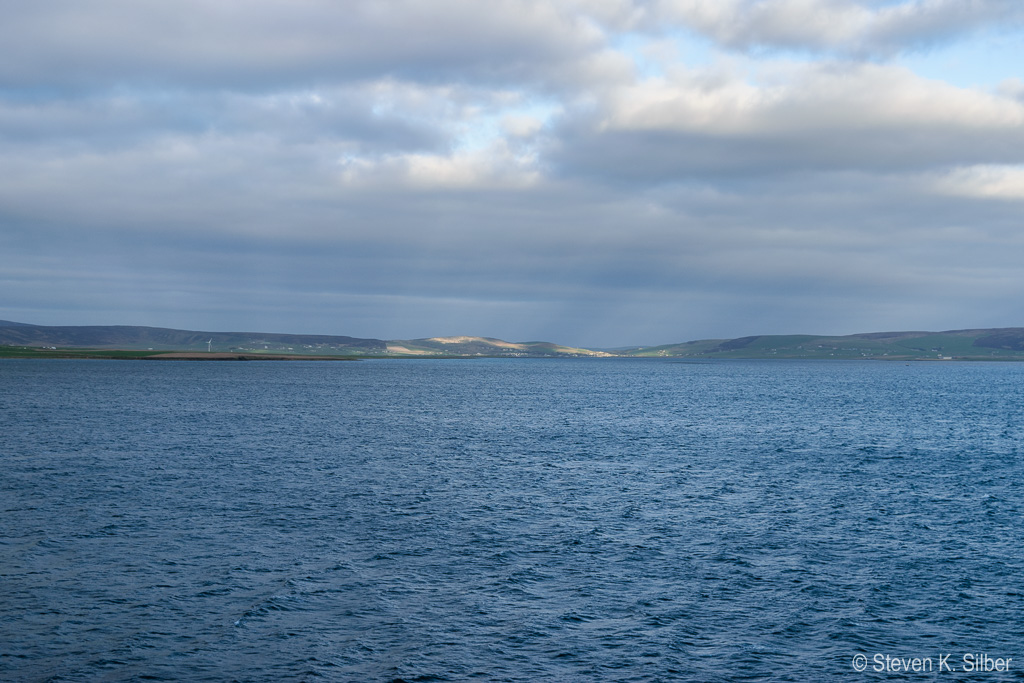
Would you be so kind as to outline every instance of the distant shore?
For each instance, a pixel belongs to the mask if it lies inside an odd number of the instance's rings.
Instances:
[[[0,346],[0,359],[43,359],[126,360],[217,361],[306,361],[310,360],[331,361],[359,360],[360,357],[353,355],[329,355],[217,352],[189,351],[161,351],[128,349],[74,348],[49,348]]]
[[[701,360],[724,359],[935,361],[1024,361],[1024,327],[950,330],[942,332],[911,331],[876,332],[837,336],[799,334],[746,336],[732,339],[707,339],[650,346],[590,349],[541,341],[508,342],[497,338],[473,336],[432,337],[408,340],[386,340],[340,336],[263,333],[208,332],[129,326],[41,326],[0,320],[0,358],[84,358],[177,360],[347,360],[379,358],[665,358]]]
[[[213,361],[312,361],[335,360],[340,361],[357,360],[356,358],[348,356],[282,355],[278,354],[246,354],[219,352],[171,352],[145,356],[138,359],[143,360],[190,360]]]

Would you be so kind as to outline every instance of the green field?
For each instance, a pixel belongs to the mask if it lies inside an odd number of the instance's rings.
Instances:
[[[74,359],[138,360],[159,359],[167,354],[176,352],[165,350],[137,350],[78,348],[45,348],[18,346],[0,346],[0,358]],[[189,356],[180,360],[285,360],[289,359],[310,360],[358,360],[359,357],[351,355],[329,355],[321,353],[289,353],[285,354],[252,352],[240,353],[208,352],[197,352],[193,350],[183,350],[178,352]]]
[[[150,357],[162,352],[153,351],[117,350],[81,348],[63,348],[53,349],[19,346],[0,346],[0,358],[40,358],[63,359],[140,359]]]

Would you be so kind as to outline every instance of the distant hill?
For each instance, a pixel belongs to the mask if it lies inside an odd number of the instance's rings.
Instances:
[[[487,337],[459,336],[387,341],[344,336],[235,332],[209,332],[133,326],[41,326],[0,320],[0,342],[1,346],[65,349],[120,349],[132,351],[182,351],[254,354],[341,355],[391,357],[645,357],[709,359],[774,359],[985,360],[1024,360],[1024,328],[969,329],[940,332],[914,331],[866,333],[842,336],[802,335],[764,335],[727,339],[699,340],[667,345],[609,350],[591,350],[538,341],[512,342]]]
[[[902,360],[929,360],[952,359],[977,360],[1024,360],[1024,328],[955,330],[942,332],[915,331],[866,333],[842,336],[798,335],[763,335],[724,340],[705,340],[651,347],[645,347],[620,351],[621,355],[644,357],[735,358],[875,359]]]
[[[524,357],[609,356],[604,352],[567,347],[547,342],[527,342],[515,343],[491,338],[464,336],[390,341],[342,336],[281,334],[275,333],[197,331],[135,326],[41,326],[0,320],[0,346],[106,349],[120,349],[136,351],[209,351],[226,353],[387,356],[489,356]]]
[[[343,336],[234,332],[211,332],[135,326],[39,326],[0,320],[0,344],[11,346],[51,346],[59,348],[83,348],[178,351],[182,350],[236,352],[289,352],[313,354],[386,354],[386,341],[376,339],[365,339]]]
[[[397,355],[423,356],[430,355],[452,355],[522,357],[545,357],[570,356],[609,357],[615,355],[606,352],[563,346],[547,342],[507,342],[499,339],[468,336],[454,336],[388,342],[388,352]]]

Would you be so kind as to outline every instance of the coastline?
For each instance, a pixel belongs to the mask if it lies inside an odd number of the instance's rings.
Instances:
[[[157,360],[220,361],[319,361],[350,361],[359,359],[349,356],[328,356],[265,354],[253,354],[217,352],[170,352],[141,357],[139,360]]]

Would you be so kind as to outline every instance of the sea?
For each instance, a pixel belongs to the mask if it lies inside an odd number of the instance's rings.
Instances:
[[[0,360],[0,673],[2,681],[653,681],[1024,680],[1024,363],[832,361],[680,361],[668,359],[475,359],[272,362]]]

